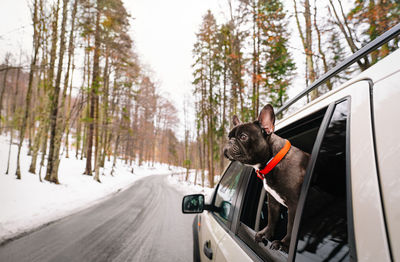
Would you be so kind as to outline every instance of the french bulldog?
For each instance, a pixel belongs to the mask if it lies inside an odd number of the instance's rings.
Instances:
[[[270,248],[281,250],[288,252],[288,249],[297,205],[309,158],[309,154],[291,145],[289,150],[277,165],[263,178],[264,187],[267,192],[268,202],[268,222],[265,228],[256,233],[255,238],[255,242],[261,242],[264,237],[269,240],[273,238],[276,225],[280,215],[280,203],[288,208],[288,219],[286,236],[282,239],[272,241]],[[235,160],[253,167],[257,170],[261,170],[266,166],[268,161],[272,158],[285,146],[286,140],[280,137],[274,133],[275,117],[274,109],[271,105],[267,104],[261,111],[257,120],[247,123],[241,123],[237,116],[233,116],[233,128],[229,134],[229,140],[224,149],[224,153],[225,157],[232,161]]]

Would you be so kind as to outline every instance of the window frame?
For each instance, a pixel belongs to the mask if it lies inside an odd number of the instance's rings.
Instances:
[[[247,254],[253,261],[268,261],[276,259],[277,257],[271,256],[269,247],[259,247],[263,252],[266,256],[261,255],[257,252],[252,249],[250,245],[240,238],[238,234],[241,226],[243,226],[245,230],[249,232],[253,231],[253,230],[240,221],[240,216],[242,212],[243,207],[243,203],[249,184],[251,176],[253,172],[253,168],[249,166],[246,166],[247,172],[243,177],[243,181],[242,181],[238,192],[231,228],[228,232],[232,238]]]
[[[297,245],[298,234],[300,223],[300,219],[302,215],[307,193],[311,180],[311,176],[314,169],[321,144],[337,104],[347,100],[348,104],[348,113],[346,123],[346,191],[347,224],[350,258],[351,261],[357,261],[357,255],[355,242],[354,223],[352,197],[350,154],[351,150],[350,148],[351,106],[351,96],[346,96],[331,103],[327,106],[314,143],[301,191],[293,227],[287,260],[291,262],[295,260]],[[253,245],[246,242],[239,237],[239,230],[247,230],[249,235],[256,232],[240,221],[240,216],[243,210],[243,202],[247,191],[249,186],[250,178],[252,170],[250,170],[250,174],[248,173],[244,176],[239,189],[232,222],[229,232],[231,236],[253,260],[270,259],[274,260],[281,259],[280,251],[271,250],[267,247],[263,247],[258,245]],[[263,252],[261,255],[258,251]],[[255,248],[254,251],[251,247]]]
[[[245,224],[240,221],[240,217],[243,210],[243,204],[247,191],[248,190],[252,190],[249,186],[253,169],[251,171],[245,178],[246,179],[241,187],[240,198],[236,200],[240,208],[239,210],[235,211],[236,217],[231,223],[235,226],[231,228],[231,229],[234,234],[232,236],[236,241],[245,251],[253,260],[274,261],[291,261],[288,254],[278,250],[273,250],[268,247],[270,246],[264,246],[257,244],[251,236],[255,235],[256,231],[249,227]],[[333,103],[333,108],[337,102],[338,103],[344,100],[344,99],[334,102],[323,108],[321,108],[314,112],[313,114],[321,110],[326,110],[322,115],[322,120],[320,125],[319,130],[315,139],[314,146],[315,146],[317,140],[320,135],[320,131],[329,112],[329,121],[333,113],[328,111],[329,107]],[[299,120],[300,122],[310,116],[311,114]],[[325,125],[327,126],[330,123],[329,122]],[[293,236],[294,229],[293,228],[292,235]]]
[[[351,181],[350,156],[350,129],[351,107],[351,96],[347,96],[343,98],[330,103],[326,111],[317,135],[312,151],[309,163],[308,164],[301,191],[294,221],[288,255],[288,261],[295,261],[297,252],[298,236],[302,216],[308,190],[310,187],[312,176],[317,160],[321,145],[330,122],[337,104],[346,101],[348,102],[348,113],[346,121],[346,199],[346,206],[347,222],[348,238],[350,261],[357,261],[354,228]]]
[[[210,211],[212,215],[218,223],[223,227],[225,231],[229,233],[231,231],[232,225],[234,223],[236,215],[237,217],[236,213],[238,213],[238,208],[239,210],[237,199],[238,201],[239,192],[243,190],[240,189],[243,187],[243,181],[245,177],[249,173],[250,169],[246,166],[242,164],[244,167],[238,183],[237,189],[234,194],[232,201],[232,209],[233,207],[232,216],[232,220],[225,223],[219,216],[215,214],[214,210]],[[222,180],[230,169],[230,168],[235,161],[231,161],[223,174],[220,179],[216,187],[215,188],[212,199],[212,206],[215,207],[215,202],[217,194],[220,184]]]
[[[263,261],[259,255],[254,252],[251,248],[236,235],[236,233],[240,219],[239,215],[240,215],[242,207],[241,203],[245,196],[245,193],[247,189],[249,179],[254,168],[244,165],[244,171],[240,179],[238,184],[238,188],[235,193],[234,198],[233,213],[232,220],[229,224],[229,228],[214,212],[209,212],[212,216],[217,222],[229,235],[247,254],[253,261]],[[215,200],[217,193],[218,188],[223,177],[229,169],[234,161],[231,161],[227,166],[220,180],[214,190],[211,203],[214,207]]]

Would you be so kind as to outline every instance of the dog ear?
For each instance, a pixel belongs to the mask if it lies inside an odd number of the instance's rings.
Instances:
[[[272,106],[269,104],[267,104],[267,105],[263,107],[259,115],[258,120],[260,124],[260,125],[265,131],[268,135],[272,134],[274,132],[275,116],[274,110]]]
[[[241,122],[237,116],[235,115],[234,114],[232,121],[233,125],[236,126],[240,124],[241,124]]]

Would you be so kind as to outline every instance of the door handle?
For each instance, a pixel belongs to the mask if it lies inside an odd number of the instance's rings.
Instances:
[[[206,256],[211,260],[212,260],[213,254],[211,247],[211,241],[209,240],[205,242],[204,245],[203,251]]]

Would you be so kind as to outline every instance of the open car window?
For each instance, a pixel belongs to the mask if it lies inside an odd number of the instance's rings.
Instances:
[[[255,233],[267,226],[268,220],[268,199],[267,194],[263,187],[263,182],[259,179],[254,171],[253,171],[248,179],[247,189],[245,195],[242,205],[240,216],[240,220],[237,232],[238,237],[258,255],[261,259],[268,261],[287,261],[288,255],[281,251],[272,250],[269,248],[271,241],[265,241],[262,243],[255,243]],[[315,141],[322,121],[326,111],[326,107],[276,132],[280,136],[289,140],[295,146],[306,152],[311,153]],[[279,218],[274,237],[272,241],[276,239],[281,239],[286,235],[287,219],[287,207],[281,206]]]

